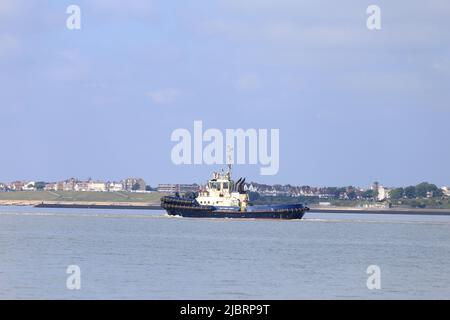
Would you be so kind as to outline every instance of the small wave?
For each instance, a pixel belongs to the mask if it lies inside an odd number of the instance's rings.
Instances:
[[[52,213],[34,212],[0,212],[0,216],[4,215],[5,216],[50,216],[63,215],[65,214]]]
[[[55,212],[0,212],[0,216],[24,216],[47,217],[82,217],[105,218],[166,218],[166,214],[138,214],[116,213],[96,213],[92,212],[86,213],[77,213]]]
[[[356,219],[347,218],[339,219],[316,218],[303,218],[302,220],[306,222],[314,222],[337,223],[364,223],[387,224],[427,224],[446,225],[450,225],[450,221],[444,221],[422,220],[378,220]]]
[[[164,213],[166,214],[162,215],[162,217],[169,218],[179,219],[182,218],[180,219],[185,218],[179,215],[169,215],[168,213]]]

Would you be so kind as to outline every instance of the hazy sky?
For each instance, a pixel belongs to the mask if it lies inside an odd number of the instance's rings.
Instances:
[[[0,0],[0,121],[2,132],[0,150],[0,182],[22,179],[54,181],[70,177],[118,180],[130,176],[141,176],[151,185],[167,182],[204,182],[218,166],[177,166],[172,163],[170,134],[177,128],[193,129],[193,120],[202,120],[205,128],[276,128],[280,130],[280,170],[276,176],[259,176],[259,165],[236,166],[235,173],[252,181],[301,185],[367,185],[376,179],[386,186],[415,184],[424,180],[447,186],[450,181],[450,1],[304,1],[294,0],[164,1],[116,0],[56,1]],[[371,3],[381,7],[381,31],[369,31],[366,26],[366,9]],[[71,3],[81,7],[81,30],[68,30],[66,9]]]

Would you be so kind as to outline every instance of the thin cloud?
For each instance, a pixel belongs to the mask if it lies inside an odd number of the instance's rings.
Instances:
[[[260,87],[260,82],[259,78],[255,74],[247,73],[239,75],[237,82],[237,88],[244,91],[249,91],[257,89]]]
[[[0,34],[0,58],[6,58],[15,55],[20,49],[20,45],[19,41],[15,36],[8,34]]]
[[[178,90],[173,88],[169,88],[165,89],[157,90],[147,92],[146,95],[150,98],[153,103],[158,104],[168,104],[173,103],[178,100],[178,99],[181,94],[182,93]]]
[[[139,16],[147,16],[153,13],[153,5],[152,1],[144,0],[92,0],[91,4],[96,10],[115,14],[119,14],[124,16],[128,15]]]

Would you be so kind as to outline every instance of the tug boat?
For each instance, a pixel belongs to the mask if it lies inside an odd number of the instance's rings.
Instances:
[[[251,205],[248,193],[244,190],[245,180],[241,178],[235,182],[231,178],[231,165],[229,165],[226,173],[214,172],[212,179],[208,181],[204,189],[194,196],[181,196],[177,194],[174,196],[165,196],[161,198],[161,207],[164,208],[169,215],[194,218],[237,218],[242,219],[246,218],[257,219],[261,218],[266,219],[301,219],[305,212],[310,209],[302,204],[256,205]]]

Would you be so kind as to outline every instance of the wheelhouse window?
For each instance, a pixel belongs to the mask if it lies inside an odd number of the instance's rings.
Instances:
[[[209,188],[212,189],[220,190],[220,183],[216,182],[210,182],[209,184]]]

